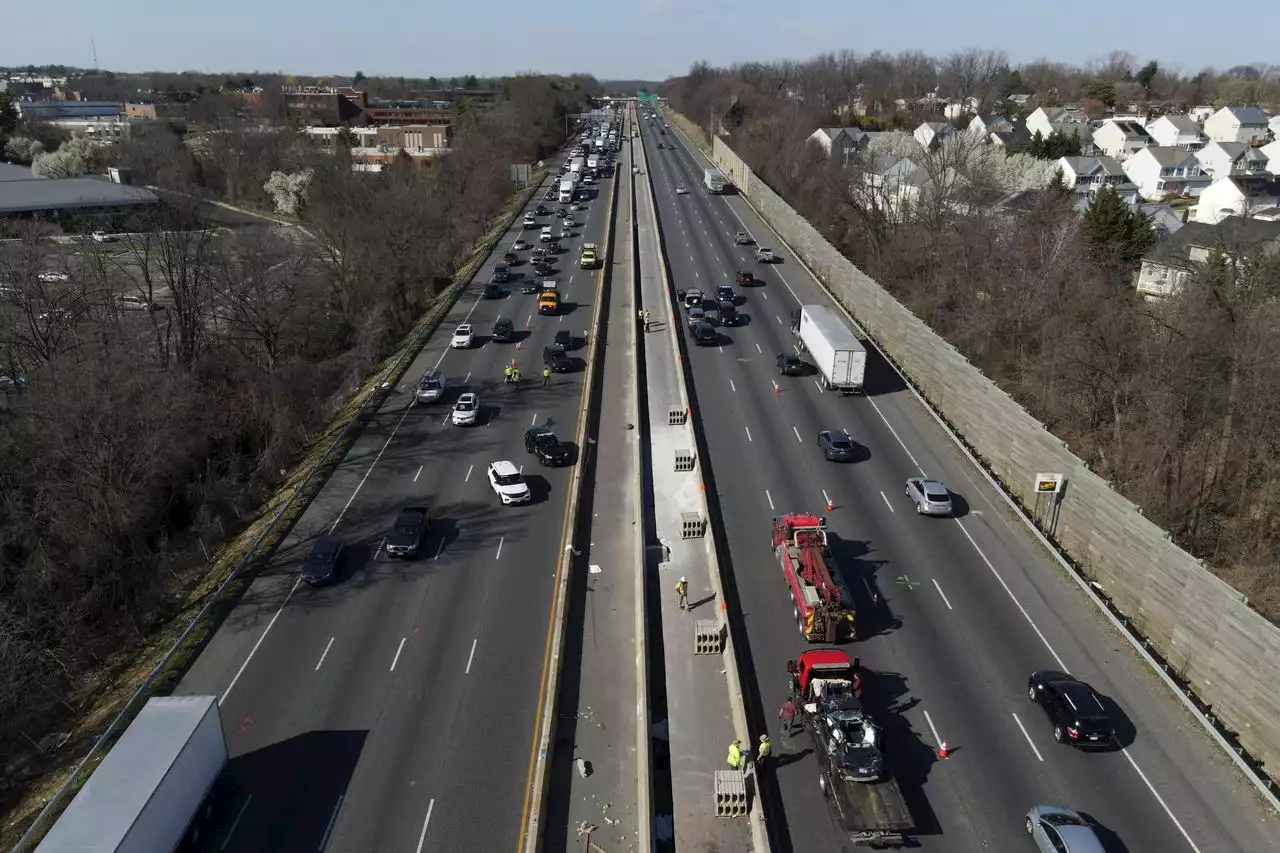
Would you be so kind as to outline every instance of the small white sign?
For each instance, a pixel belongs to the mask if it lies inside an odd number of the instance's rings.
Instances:
[[[1037,473],[1035,480],[1035,490],[1037,494],[1059,494],[1065,479],[1064,475],[1060,473]]]
[[[602,571],[601,566],[592,563],[589,567],[589,572],[593,574],[601,573]]]

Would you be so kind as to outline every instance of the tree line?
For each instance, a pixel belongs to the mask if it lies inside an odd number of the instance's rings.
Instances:
[[[155,133],[123,143],[111,154],[134,168],[139,183],[157,187],[162,204],[133,218],[118,243],[103,244],[62,235],[56,223],[40,219],[8,222],[10,239],[0,245],[0,528],[0,726],[4,773],[0,804],[11,805],[40,764],[39,744],[91,704],[102,678],[172,616],[218,546],[245,526],[288,469],[324,431],[327,420],[415,323],[513,192],[509,164],[536,160],[563,140],[566,114],[585,108],[587,90],[564,78],[525,76],[504,81],[506,97],[490,110],[477,110],[455,131],[455,150],[426,167],[397,162],[378,175],[353,171],[347,158],[317,151],[304,136],[229,114],[197,139]],[[246,223],[211,201],[264,210],[274,201],[267,187],[273,173],[309,175],[296,211],[300,228]]]
[[[805,139],[816,127],[837,125],[832,93],[886,85],[885,98],[911,93],[919,56],[898,63],[875,57],[838,59],[829,57],[811,63],[714,69],[703,66],[663,87],[674,108],[696,122],[717,105],[738,104],[727,141],[748,164],[837,247],[1014,397],[1184,548],[1201,558],[1271,620],[1280,623],[1280,400],[1274,378],[1280,368],[1280,257],[1224,245],[1191,268],[1184,288],[1158,303],[1139,298],[1134,285],[1139,262],[1157,243],[1149,221],[1109,192],[1100,193],[1082,217],[1071,195],[1052,182],[1015,211],[993,203],[1000,197],[969,164],[990,162],[959,135],[928,158],[915,146],[932,188],[910,204],[893,204],[866,189],[873,166],[867,155],[829,158]],[[949,63],[930,60],[916,90],[932,85]],[[1226,86],[1231,80],[1205,75],[1198,86]],[[1022,66],[1023,81],[1046,70]]]

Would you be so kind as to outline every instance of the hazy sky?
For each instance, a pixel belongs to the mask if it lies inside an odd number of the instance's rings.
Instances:
[[[1184,70],[1277,60],[1274,35],[1280,28],[1280,2],[1249,3],[1238,12],[1243,18],[1207,13],[1203,0],[1165,0],[1159,3],[1077,0],[1073,2],[972,0],[962,3],[933,0],[768,2],[761,0],[433,0],[418,2],[311,0],[57,0],[56,10],[33,0],[13,0],[0,8],[0,65],[56,63],[92,67],[91,39],[96,40],[99,66],[116,70],[280,71],[310,75],[363,73],[412,76],[498,75],[522,71],[587,72],[603,79],[659,79],[684,73],[697,59],[721,65],[743,60],[804,59],[825,51],[848,49],[860,52],[918,49],[938,56],[962,47],[1001,49],[1017,62],[1041,57],[1082,64],[1118,48]]]

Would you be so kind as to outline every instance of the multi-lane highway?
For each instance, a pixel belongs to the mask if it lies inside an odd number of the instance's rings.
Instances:
[[[557,280],[566,305],[559,316],[538,316],[533,295],[522,294],[518,279],[503,298],[483,299],[479,293],[502,254],[518,239],[539,240],[516,223],[345,458],[274,559],[193,665],[177,692],[218,694],[232,758],[219,832],[209,849],[245,851],[330,851],[515,850],[521,832],[558,560],[564,548],[570,468],[541,468],[524,449],[524,432],[533,425],[550,426],[564,441],[573,442],[582,410],[582,350],[576,351],[577,372],[556,375],[550,388],[542,385],[542,352],[559,330],[585,333],[601,272],[578,270],[579,247],[584,240],[603,244],[611,180],[594,186],[551,276]],[[429,505],[434,519],[421,559],[388,563],[379,546],[401,506]],[[335,584],[316,588],[299,583],[299,564],[318,535],[342,536],[349,548]],[[534,497],[529,505],[503,507],[487,481],[486,468],[495,459],[522,465]],[[446,373],[449,387],[442,402],[412,404],[417,379],[432,366]],[[476,427],[451,426],[450,407],[462,391],[478,392],[482,408]],[[491,342],[489,333],[499,316],[513,320],[519,344]],[[474,349],[448,349],[453,329],[465,321],[476,328]],[[521,390],[503,384],[503,366],[515,358],[525,375]],[[526,250],[516,276],[532,275]],[[561,226],[554,216],[540,216],[537,225]],[[540,191],[528,207],[545,202]]]
[[[732,281],[736,269],[752,270],[764,284],[740,290],[748,323],[720,330],[721,346],[689,349],[696,413],[701,421],[723,536],[749,638],[745,689],[756,694],[755,723],[776,732],[775,714],[784,697],[787,661],[801,651],[788,593],[767,541],[769,518],[782,512],[811,511],[827,515],[842,569],[862,595],[859,618],[865,638],[851,649],[875,674],[868,679],[866,703],[888,729],[889,763],[909,803],[923,850],[1029,850],[1022,817],[1035,804],[1069,805],[1095,818],[1109,850],[1121,851],[1254,851],[1278,849],[1277,833],[1242,781],[1180,708],[1032,540],[880,358],[871,353],[867,397],[841,397],[822,391],[811,377],[781,377],[775,367],[776,354],[793,350],[788,316],[799,304],[831,303],[741,197],[708,195],[702,186],[703,159],[687,149],[675,131],[641,122],[674,287],[710,289]],[[1115,704],[1124,750],[1087,755],[1054,742],[1046,717],[1026,696],[1027,677],[1038,668],[1060,668],[1086,680]],[[763,787],[777,850],[840,850],[818,788],[816,762],[803,735],[778,750],[787,754]],[[959,497],[957,519],[919,517],[904,494],[904,479],[922,472],[944,480]],[[814,442],[817,431],[846,429],[863,451],[854,464],[826,463]],[[781,264],[763,266],[732,238],[741,229],[780,252]],[[938,761],[934,748],[945,739],[953,750],[950,759]],[[872,610],[867,598],[878,590],[880,605]]]

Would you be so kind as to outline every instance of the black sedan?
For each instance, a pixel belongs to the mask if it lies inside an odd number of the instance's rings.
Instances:
[[[844,431],[822,431],[817,434],[817,444],[822,450],[826,460],[841,462],[853,461],[855,456],[855,446],[851,438]]]
[[[550,369],[552,373],[568,373],[573,371],[573,361],[563,350],[553,346],[544,348],[544,363],[546,367]]]
[[[1053,726],[1053,734],[1056,741],[1081,747],[1112,748],[1116,741],[1115,725],[1108,710],[1092,687],[1063,672],[1043,670],[1032,673],[1028,682],[1028,698],[1043,709]]]
[[[539,292],[539,285],[536,279],[529,277],[525,277],[521,283],[521,287],[520,289],[522,294],[535,294]]]
[[[301,573],[302,580],[311,585],[327,585],[335,580],[345,545],[344,541],[337,537],[326,536],[317,540],[303,565]]]
[[[805,362],[795,354],[789,353],[779,353],[776,360],[777,368],[780,374],[786,376],[799,376],[804,375],[807,371],[807,366]]]
[[[500,299],[506,294],[501,285],[495,282],[491,282],[486,284],[483,290],[483,298],[488,299]]]
[[[574,348],[575,343],[572,332],[568,330],[562,329],[556,332],[553,341],[554,345],[564,351],[568,351]]]
[[[571,455],[568,446],[561,442],[555,434],[546,427],[534,427],[525,432],[525,447],[527,452],[534,454],[543,466],[561,466],[569,463]]]

